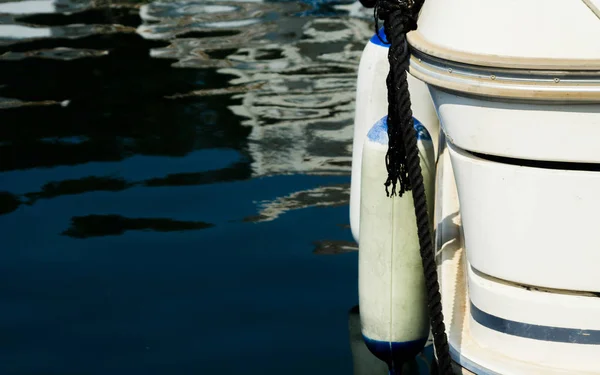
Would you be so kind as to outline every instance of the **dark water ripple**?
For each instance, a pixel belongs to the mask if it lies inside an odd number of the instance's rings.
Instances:
[[[347,225],[347,210],[356,70],[363,45],[372,33],[371,14],[352,1],[286,1],[0,0],[0,275],[0,374],[280,374],[350,373],[353,365],[348,338],[348,310],[356,301],[356,253]]]
[[[370,29],[368,20],[348,16],[348,10],[338,9],[335,18],[324,17],[320,8],[335,9],[335,5],[326,3],[278,2],[218,2],[53,1],[0,2],[0,12],[5,20],[0,26],[0,108],[4,108],[0,114],[0,170],[5,172],[97,162],[119,161],[135,155],[160,155],[181,156],[206,147],[236,149],[248,163],[251,171],[242,177],[297,173],[348,173],[350,162],[350,143],[356,63]],[[78,193],[103,189],[102,184],[86,183],[90,178],[107,179],[103,176],[84,176],[81,184],[90,187]],[[50,182],[59,188],[74,183],[67,180]],[[167,177],[155,177],[150,187]],[[36,191],[27,191],[24,196],[36,196]],[[10,201],[28,201],[11,196]],[[231,176],[231,168],[220,174]],[[311,9],[314,17],[304,17]],[[178,178],[170,176],[171,186]],[[357,10],[356,4],[345,5]]]

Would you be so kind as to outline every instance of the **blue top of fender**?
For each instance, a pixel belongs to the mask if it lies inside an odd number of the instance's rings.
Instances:
[[[385,116],[377,122],[368,132],[367,136],[370,141],[378,143],[384,145],[388,145],[389,140],[388,135],[387,116]],[[414,127],[416,134],[418,140],[427,141],[431,141],[432,139],[429,133],[420,121],[413,117]]]
[[[370,40],[370,42],[374,44],[385,48],[389,48],[391,46],[389,45],[384,31],[383,27],[379,29],[378,33],[373,35],[373,36]]]

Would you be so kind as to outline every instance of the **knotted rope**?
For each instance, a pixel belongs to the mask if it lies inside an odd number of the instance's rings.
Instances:
[[[417,144],[416,132],[414,128],[407,78],[407,73],[409,66],[410,52],[406,36],[409,31],[416,30],[418,14],[425,0],[360,0],[363,5],[374,9],[377,33],[379,20],[383,20],[385,33],[390,46],[388,55],[390,71],[387,77],[388,113],[388,127],[389,143],[385,161],[388,173],[388,177],[384,184],[388,196],[397,194],[401,196],[407,191],[412,191],[422,261],[427,292],[428,309],[438,364],[439,374],[447,375],[453,374],[447,336],[446,336],[436,264],[424,185]]]

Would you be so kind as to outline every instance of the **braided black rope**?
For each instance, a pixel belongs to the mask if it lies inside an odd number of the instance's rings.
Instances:
[[[386,194],[393,196],[397,193],[400,197],[407,191],[412,190],[421,255],[427,292],[428,309],[436,353],[439,374],[448,375],[453,374],[447,336],[445,330],[436,264],[424,185],[417,144],[416,132],[414,128],[407,78],[410,54],[406,34],[417,28],[417,16],[425,0],[365,0],[361,0],[364,6],[375,7],[376,33],[378,28],[377,20],[383,20],[387,40],[391,43],[388,55],[390,70],[387,79],[388,101],[388,127],[389,143],[386,161],[388,177],[385,183]]]

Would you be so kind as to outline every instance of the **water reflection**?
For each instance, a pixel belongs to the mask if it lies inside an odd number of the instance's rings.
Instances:
[[[105,160],[119,160],[135,153],[182,155],[205,144],[214,147],[232,147],[251,155],[253,175],[298,172],[348,173],[350,163],[350,145],[356,63],[371,28],[365,20],[352,18],[334,19],[293,17],[297,12],[311,8],[306,3],[208,2],[156,2],[140,5],[121,1],[110,6],[101,2],[60,2],[47,14],[30,14],[28,5],[17,11],[13,3],[5,3],[4,12],[12,12],[13,21],[56,28],[45,38],[27,38],[20,42],[5,40],[1,48],[0,79],[3,83],[0,92],[5,107],[17,107],[2,113],[0,120],[7,125],[0,134],[2,170],[6,170]],[[64,34],[78,23],[91,30]],[[51,130],[43,121],[49,118],[55,119]],[[106,24],[109,28],[93,29]]]
[[[130,230],[152,230],[162,232],[204,229],[212,227],[214,225],[203,222],[198,222],[182,221],[160,218],[126,218],[119,215],[89,215],[80,217],[73,217],[71,220],[71,227],[61,234],[76,238],[85,238],[97,236],[118,235]]]
[[[226,168],[201,172],[187,173],[178,173],[170,174],[164,177],[151,178],[146,180],[129,182],[121,177],[106,177],[90,176],[74,180],[51,181],[43,185],[39,191],[26,193],[23,195],[26,200],[22,201],[16,196],[8,193],[4,193],[3,200],[8,207],[14,206],[14,210],[21,203],[31,205],[40,199],[50,199],[67,195],[83,194],[96,191],[107,191],[116,192],[131,188],[138,186],[157,187],[197,185],[209,184],[217,181],[222,182],[241,180],[249,177],[247,162],[240,162]]]
[[[5,109],[0,112],[0,171],[5,171],[122,160],[137,154],[182,156],[204,147],[237,149],[248,160],[218,171],[171,174],[141,182],[103,176],[85,176],[81,180],[49,181],[37,191],[26,191],[24,201],[32,204],[38,199],[85,192],[124,189],[141,183],[148,187],[239,180],[251,177],[286,173],[349,173],[351,130],[356,63],[370,29],[368,22],[359,18],[321,18],[329,14],[318,10],[328,6],[337,16],[346,12],[326,3],[313,6],[301,2],[277,3],[243,2],[114,2],[27,1],[0,4],[0,12],[14,25],[35,25],[36,29],[50,28],[48,35],[4,39],[0,46],[0,105]],[[273,212],[315,205],[301,198],[289,201],[279,199]],[[343,204],[338,197],[329,202],[326,194],[319,196],[321,206]],[[316,18],[296,17],[308,9],[315,10]],[[279,217],[263,207],[257,217]]]
[[[316,241],[314,251],[313,249],[313,254],[322,255],[333,255],[346,253],[351,252],[358,251],[358,245],[353,241],[346,241],[324,240],[322,241]]]
[[[343,317],[348,301],[355,300],[356,253],[346,224],[356,66],[364,45],[372,33],[371,12],[350,1],[241,1],[34,0],[0,2],[0,226],[2,240],[0,255],[0,298],[4,299],[0,327],[8,341],[0,347],[0,357],[13,359],[0,365],[0,373],[50,373],[123,374],[141,371],[148,375],[166,373],[236,374],[251,369],[257,373],[322,374],[349,370],[350,354],[344,340],[346,328]],[[236,362],[231,360],[231,341],[252,343]],[[314,337],[331,337],[315,344]],[[208,327],[197,322],[215,322]]]
[[[18,196],[15,195],[8,192],[0,192],[0,215],[9,213],[15,210],[20,206],[21,202]]]
[[[296,192],[287,196],[277,198],[273,200],[260,202],[260,207],[259,214],[254,217],[247,217],[246,221],[258,222],[275,220],[283,213],[291,210],[312,207],[337,206],[343,206],[348,204],[349,198],[349,186],[345,184],[341,185],[323,186],[313,189]]]

